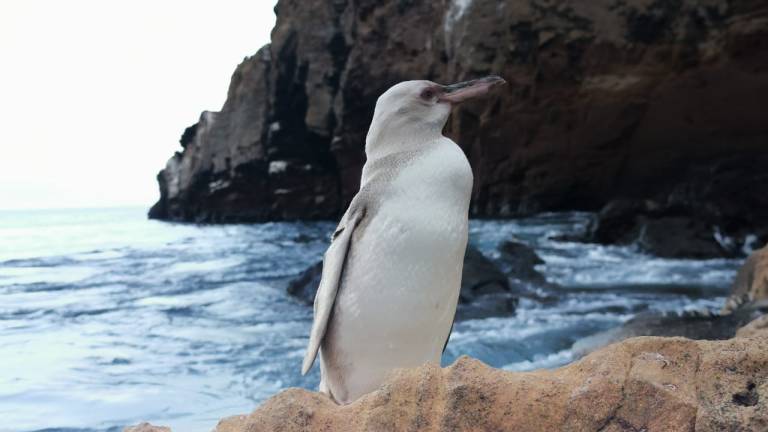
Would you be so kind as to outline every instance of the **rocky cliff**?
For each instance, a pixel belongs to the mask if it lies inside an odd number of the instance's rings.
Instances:
[[[249,415],[236,416],[221,420],[216,432],[297,431],[561,431],[662,431],[673,432],[768,431],[768,323],[763,318],[741,330],[736,338],[725,341],[696,341],[680,338],[640,337],[607,347],[563,368],[528,372],[508,372],[490,368],[478,361],[465,357],[445,369],[432,365],[396,371],[382,387],[347,406],[338,406],[326,396],[300,389],[289,389],[273,397]],[[127,432],[164,432],[143,424]]]
[[[686,209],[687,214],[706,214],[706,224],[717,225],[727,235],[765,225],[768,215],[768,110],[768,5],[762,0],[527,0],[502,2],[487,0],[403,0],[384,2],[368,0],[279,0],[272,42],[236,68],[224,107],[218,112],[207,112],[181,136],[182,151],[173,156],[158,177],[162,197],[149,213],[151,217],[174,220],[217,222],[337,217],[357,190],[367,128],[377,96],[396,81],[425,78],[444,83],[495,73],[511,82],[504,92],[488,102],[463,106],[454,113],[445,132],[462,145],[476,173],[472,210],[474,216],[505,216],[540,210],[595,209],[615,198],[648,198]]]

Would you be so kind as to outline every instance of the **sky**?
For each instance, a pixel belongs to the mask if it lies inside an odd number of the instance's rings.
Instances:
[[[184,129],[196,122],[203,110],[219,110],[223,104],[232,72],[238,63],[267,43],[275,20],[273,0],[222,0],[214,2],[195,0],[1,0],[0,5],[0,191],[0,209],[150,206],[159,198],[156,175],[176,149],[181,150],[178,140]]]

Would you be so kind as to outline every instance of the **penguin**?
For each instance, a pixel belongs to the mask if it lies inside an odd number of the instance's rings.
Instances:
[[[308,373],[319,351],[321,374],[320,391],[327,394],[340,404],[347,404],[378,388],[393,369],[419,366],[427,362],[439,363],[453,324],[460,288],[463,263],[468,234],[468,214],[474,176],[468,161],[458,145],[441,133],[454,105],[484,95],[506,82],[497,75],[450,85],[442,85],[429,81],[407,81],[394,85],[378,98],[365,145],[366,161],[362,172],[360,188],[338,224],[324,257],[321,280],[314,302],[314,317],[309,343],[302,367],[302,374]]]

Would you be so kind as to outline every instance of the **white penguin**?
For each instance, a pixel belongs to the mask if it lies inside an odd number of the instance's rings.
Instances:
[[[307,374],[320,350],[321,377],[320,390],[344,405],[378,388],[392,369],[418,366],[428,362],[438,363],[450,333],[457,305],[468,232],[468,212],[473,180],[471,168],[461,149],[451,140],[441,134],[454,104],[485,93],[505,80],[495,76],[485,78],[446,86],[427,81],[410,81],[397,84],[379,97],[367,136],[365,149],[367,160],[362,172],[361,186],[332,236],[331,244],[325,254],[321,280],[314,304],[314,320],[301,374]]]

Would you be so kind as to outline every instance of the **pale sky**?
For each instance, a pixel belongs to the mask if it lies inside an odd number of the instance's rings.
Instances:
[[[220,110],[226,96],[229,80],[236,65],[267,42],[274,23],[274,0],[227,0],[211,1],[189,0],[1,0],[0,5],[0,191],[0,209],[19,208],[98,207],[129,205],[149,206],[159,197],[155,176],[175,150],[180,150],[178,140],[184,128],[196,122],[202,110]]]

